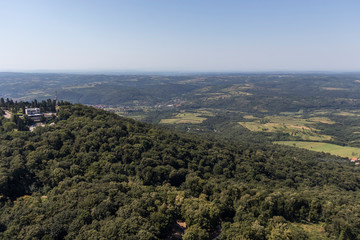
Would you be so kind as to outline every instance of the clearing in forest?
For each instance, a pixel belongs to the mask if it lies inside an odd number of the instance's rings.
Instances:
[[[172,118],[166,119],[162,119],[160,122],[160,123],[173,124],[190,123],[195,124],[199,124],[203,122],[203,121],[207,119],[206,117],[200,117],[204,114],[200,113],[184,112],[183,113],[179,113]]]
[[[333,144],[327,143],[317,142],[295,141],[275,141],[273,143],[297,147],[319,152],[324,152],[343,157],[351,158],[356,157],[360,157],[360,148],[345,146],[341,146]]]

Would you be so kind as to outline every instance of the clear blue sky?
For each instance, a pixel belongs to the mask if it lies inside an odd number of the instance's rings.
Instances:
[[[120,71],[124,70],[155,71],[276,71],[283,70],[308,71],[319,70],[342,71],[360,71],[360,0],[194,0],[62,0],[56,1],[30,0],[0,0],[0,71],[36,71],[40,70],[57,71],[69,70],[82,71]]]

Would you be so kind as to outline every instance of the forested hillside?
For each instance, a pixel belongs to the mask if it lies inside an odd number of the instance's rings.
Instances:
[[[0,239],[178,239],[184,230],[183,239],[279,239],[360,239],[360,206],[359,202],[360,170],[345,160],[326,154],[316,153],[284,146],[261,144],[221,142],[210,139],[201,139],[196,135],[187,135],[118,116],[105,111],[79,105],[65,105],[60,108],[54,125],[37,128],[32,132],[3,127],[11,120],[0,117]]]

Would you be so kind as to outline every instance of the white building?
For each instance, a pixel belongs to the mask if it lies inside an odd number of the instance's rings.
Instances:
[[[25,114],[29,116],[29,117],[32,116],[42,115],[40,111],[40,108],[25,108]]]

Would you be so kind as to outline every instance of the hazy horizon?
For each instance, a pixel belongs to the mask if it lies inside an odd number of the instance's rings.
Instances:
[[[360,25],[360,2],[355,0],[347,1],[324,0],[314,1],[237,1],[233,0],[215,1],[168,1],[164,0],[152,1],[141,0],[125,1],[108,1],[90,0],[51,2],[41,0],[34,2],[20,0],[2,2],[0,6],[0,26],[2,30],[2,36],[0,48],[0,72],[7,72],[116,72],[181,72],[185,73],[240,72],[360,72],[359,58],[360,52],[358,25]]]
[[[192,71],[160,71],[152,70],[154,71],[131,70],[69,70],[38,70],[14,70],[4,71],[0,70],[0,75],[1,73],[18,74],[68,74],[91,75],[98,75],[96,74],[105,75],[170,75],[168,76],[177,75],[202,75],[211,74],[209,75],[218,74],[230,75],[233,74],[280,74],[331,74],[360,74],[360,70],[358,71],[350,71],[352,70],[344,71],[318,70],[308,70],[310,71],[302,70],[293,70],[295,71],[287,70],[282,70],[254,71]]]

